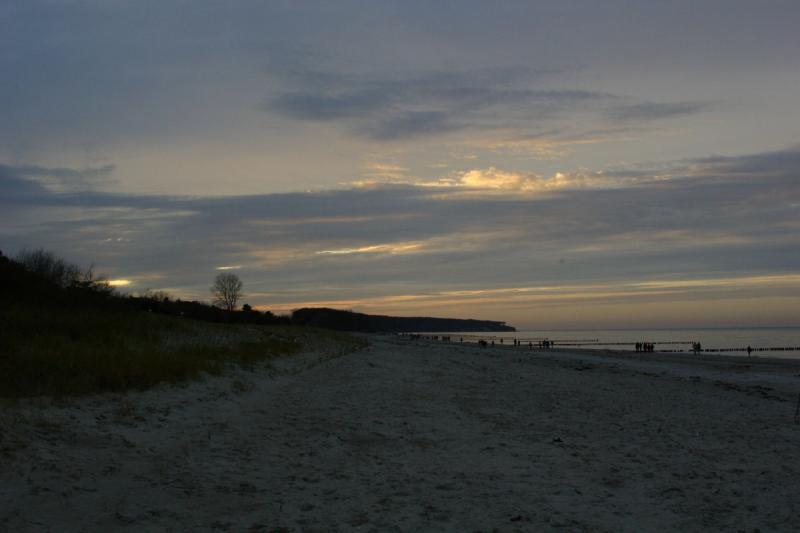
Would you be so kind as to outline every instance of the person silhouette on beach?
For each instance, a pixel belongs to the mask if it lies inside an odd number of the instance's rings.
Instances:
[[[747,348],[748,357],[751,357],[752,349],[752,348],[749,344]]]

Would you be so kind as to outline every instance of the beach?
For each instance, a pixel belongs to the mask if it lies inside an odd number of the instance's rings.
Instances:
[[[800,531],[800,426],[794,418],[800,387],[800,361],[571,350],[540,351],[506,346],[492,348],[374,335],[366,348],[346,354],[320,347],[275,362],[271,367],[240,368],[183,385],[162,385],[146,391],[59,399],[1,400],[0,422],[0,530],[7,531],[467,531]]]

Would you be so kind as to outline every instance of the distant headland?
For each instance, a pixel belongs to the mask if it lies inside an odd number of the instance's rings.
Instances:
[[[372,332],[438,332],[517,331],[514,327],[508,325],[504,322],[483,320],[423,317],[398,317],[379,315],[372,315],[350,311],[339,310],[328,308],[304,308],[293,311],[291,319],[293,324],[347,331]]]

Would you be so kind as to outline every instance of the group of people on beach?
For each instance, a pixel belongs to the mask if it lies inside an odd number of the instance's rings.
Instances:
[[[538,341],[536,347],[540,349],[550,349],[552,346],[552,341],[546,340]],[[523,346],[523,342],[517,339],[513,339],[513,343],[515,347],[519,347]],[[529,349],[533,349],[534,345],[532,341],[529,341],[528,344]],[[502,344],[502,338],[501,341]]]
[[[636,344],[635,342],[635,351],[638,352],[653,352],[654,350],[654,344],[652,343],[637,342]]]
[[[549,349],[553,346],[553,342],[548,340],[542,340],[537,343],[536,347],[539,349]],[[487,341],[481,338],[478,342],[478,345],[483,348],[491,347],[495,346],[495,340]],[[523,347],[523,342],[517,339],[512,339],[514,347]],[[534,344],[531,340],[528,343],[528,348],[533,351],[534,348]],[[504,340],[502,337],[500,340],[500,344],[504,344]],[[463,343],[463,338],[461,338],[459,342]]]
[[[406,337],[412,340],[440,340],[446,342],[453,342],[452,336],[429,335],[409,333],[399,333],[398,335]],[[540,340],[535,344],[531,341],[526,344],[531,351],[535,348],[542,349],[549,349],[553,347],[553,341],[547,340]],[[476,343],[482,348],[495,347],[495,339],[489,340],[479,339]],[[514,347],[520,347],[524,346],[523,341],[516,339],[512,339]],[[458,342],[464,344],[464,337],[459,337]],[[505,339],[499,338],[499,344],[503,345]]]

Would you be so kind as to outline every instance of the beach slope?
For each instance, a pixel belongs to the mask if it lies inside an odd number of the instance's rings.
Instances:
[[[738,359],[694,360],[560,352],[424,342],[373,336],[368,347],[348,354],[326,353],[324,345],[266,368],[241,369],[184,385],[163,385],[150,390],[55,401],[47,399],[4,401],[0,414],[0,531],[206,530],[275,531],[569,530],[574,531],[779,531],[800,530],[800,427],[794,420],[800,369],[794,362],[768,364]]]

